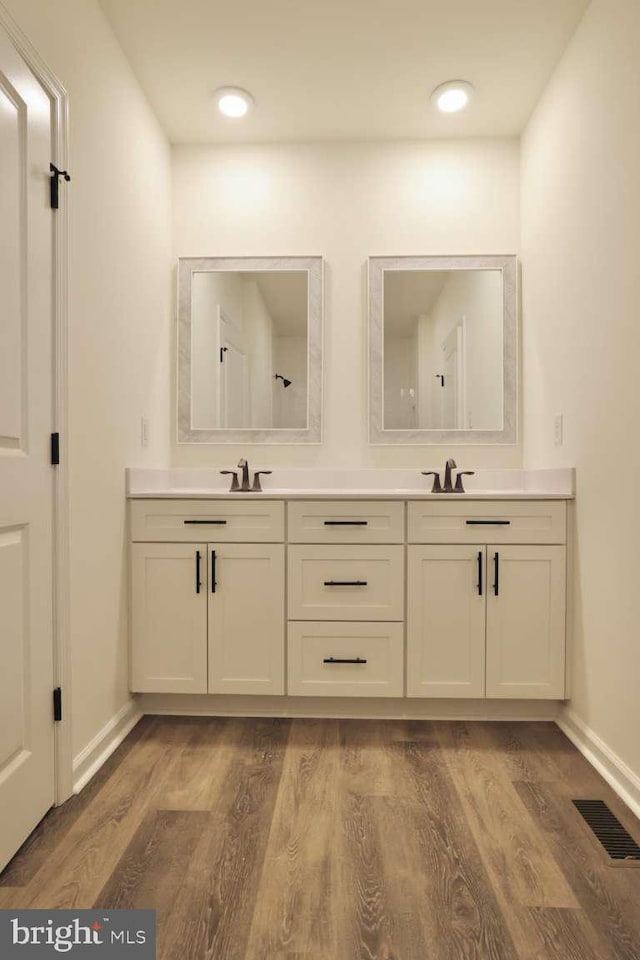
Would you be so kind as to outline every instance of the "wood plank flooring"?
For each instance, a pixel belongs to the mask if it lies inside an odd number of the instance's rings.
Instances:
[[[0,907],[145,907],[157,909],[159,960],[640,960],[640,868],[613,868],[571,803],[571,797],[603,798],[639,841],[640,824],[553,723],[518,723],[175,718],[145,717],[80,795],[50,812],[0,876]]]

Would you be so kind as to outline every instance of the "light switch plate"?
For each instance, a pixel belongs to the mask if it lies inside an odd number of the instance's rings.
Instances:
[[[556,414],[554,418],[554,446],[562,446],[563,442],[563,414]]]

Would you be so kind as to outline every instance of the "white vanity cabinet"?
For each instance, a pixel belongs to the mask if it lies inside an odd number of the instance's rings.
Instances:
[[[288,692],[299,696],[358,697],[402,697],[404,692],[405,530],[405,504],[401,501],[292,501],[288,505]]]
[[[409,503],[409,541],[429,538],[435,542],[408,545],[407,646],[407,696],[412,697],[465,698],[562,699],[565,691],[566,511],[565,503],[460,503],[448,501],[438,504]],[[441,542],[448,536],[453,542]]]
[[[131,555],[132,691],[146,693],[193,693],[358,698],[562,700],[565,695],[566,544],[567,506],[562,499],[475,499],[449,496],[411,499],[268,497],[137,498],[130,501]]]
[[[284,634],[285,612],[284,506],[280,501],[238,502],[138,500],[131,503],[132,558],[131,571],[131,689],[135,692],[270,694],[284,694]],[[195,531],[207,537],[199,542],[182,542]],[[258,540],[276,539],[281,542],[245,542],[251,532]]]

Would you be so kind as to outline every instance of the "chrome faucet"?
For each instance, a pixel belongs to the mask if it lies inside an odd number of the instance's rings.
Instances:
[[[242,481],[240,489],[241,492],[247,492],[250,490],[249,479],[249,466],[247,461],[245,458],[241,458],[237,466],[242,469]]]

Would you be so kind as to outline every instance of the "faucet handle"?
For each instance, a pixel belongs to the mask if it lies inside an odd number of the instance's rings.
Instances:
[[[262,475],[269,475],[273,472],[270,470],[263,470],[261,471],[255,471],[254,474],[253,484],[251,489],[256,492],[262,492],[262,489],[259,477]]]
[[[433,476],[434,478],[433,484],[431,492],[435,494],[443,492],[439,473],[436,471],[421,471],[422,475],[427,476]]]
[[[471,476],[475,475],[475,471],[460,471],[457,476],[453,493],[465,493],[462,477],[465,476]]]
[[[233,478],[231,484],[230,491],[235,491],[239,490],[238,475],[236,471],[232,470],[222,470],[219,472],[223,475],[232,475]]]

